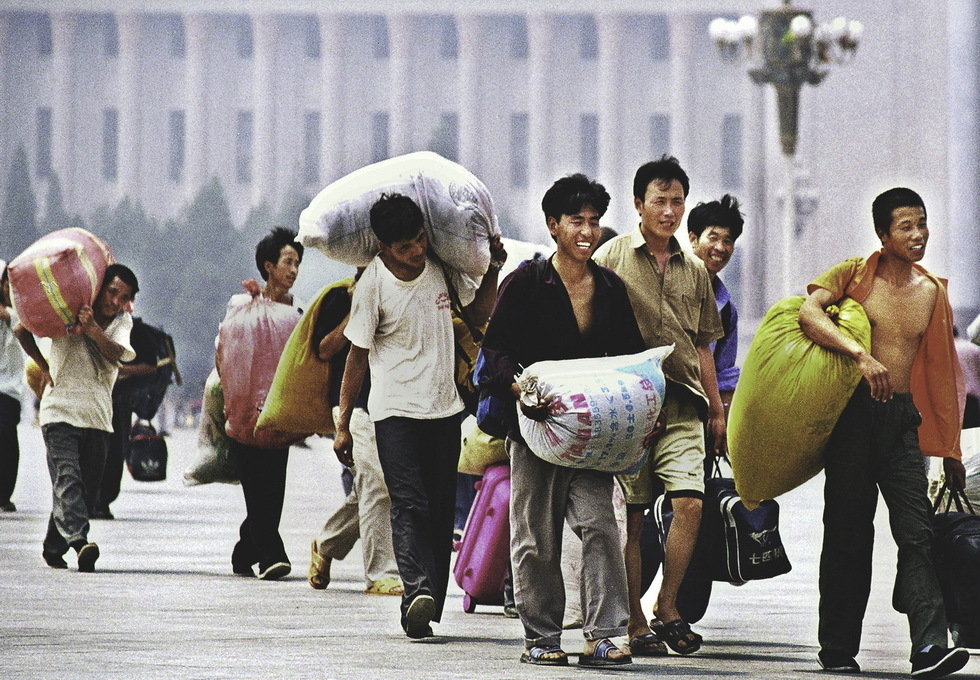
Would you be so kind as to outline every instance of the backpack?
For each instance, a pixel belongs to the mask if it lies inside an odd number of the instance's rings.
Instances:
[[[155,416],[170,383],[183,384],[175,359],[175,351],[172,337],[161,328],[143,322],[138,316],[133,320],[132,334],[142,334],[148,345],[154,348],[156,367],[156,373],[135,385],[132,400],[133,410],[139,419],[150,420]]]

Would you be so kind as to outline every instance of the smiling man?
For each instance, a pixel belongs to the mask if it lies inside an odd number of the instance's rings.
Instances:
[[[931,556],[932,528],[923,455],[942,457],[948,485],[962,490],[966,482],[958,440],[963,408],[959,400],[963,379],[953,342],[952,315],[944,282],[920,266],[930,236],[922,197],[908,188],[895,188],[878,195],[872,206],[873,223],[883,247],[869,257],[848,259],[813,280],[799,314],[801,329],[813,342],[851,358],[864,377],[838,421],[825,450],[824,534],[820,568],[819,663],[827,671],[856,672],[862,624],[870,591],[875,512],[879,489],[887,504],[892,535],[899,549],[893,606],[908,616],[912,646],[912,677],[939,678],[960,669],[970,658],[966,649],[947,649],[947,626],[942,596]],[[871,352],[843,334],[823,311],[847,295],[862,305],[871,323]]]
[[[92,306],[84,305],[77,314],[76,332],[52,340],[49,361],[40,353],[33,335],[20,323],[13,331],[24,350],[43,369],[43,390],[39,415],[52,484],[53,505],[42,550],[43,559],[51,568],[67,568],[63,556],[70,547],[76,551],[79,572],[92,572],[100,553],[98,545],[88,541],[90,509],[95,506],[112,426],[112,389],[118,374],[120,362],[136,358],[129,341],[133,321],[126,308],[138,292],[138,282],[132,271],[121,264],[112,264],[106,270],[101,290]]]

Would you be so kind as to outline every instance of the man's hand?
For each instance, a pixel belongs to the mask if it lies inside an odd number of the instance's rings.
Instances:
[[[492,234],[489,239],[489,245],[491,260],[490,267],[500,269],[506,261],[508,255],[504,245],[499,234]]]
[[[78,312],[76,319],[78,325],[84,333],[88,333],[96,323],[94,319],[94,313],[92,307],[89,305],[83,305]]]
[[[708,433],[711,441],[711,452],[715,457],[727,455],[727,427],[724,411],[717,413],[709,413],[707,424]]]
[[[891,383],[889,370],[882,364],[867,352],[861,352],[855,360],[858,368],[869,385],[872,399],[883,402],[891,400],[894,391]]]
[[[333,446],[335,454],[339,462],[346,467],[353,467],[354,463],[352,454],[353,448],[353,440],[349,429],[345,427],[337,427]]]
[[[655,423],[653,428],[646,434],[642,442],[643,449],[649,449],[656,443],[657,439],[665,433],[667,424],[665,413],[661,410]]]
[[[943,465],[945,476],[947,486],[952,490],[964,490],[966,486],[966,473],[964,465],[960,460],[949,457],[943,458]]]
[[[544,401],[539,401],[534,405],[528,405],[521,401],[518,402],[522,413],[527,417],[532,420],[539,422],[546,420],[550,413],[551,399]]]

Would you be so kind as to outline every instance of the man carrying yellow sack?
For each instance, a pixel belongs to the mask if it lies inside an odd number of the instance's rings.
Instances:
[[[942,457],[949,485],[962,489],[966,480],[958,446],[963,380],[953,344],[951,314],[944,283],[920,266],[929,236],[924,203],[919,195],[906,188],[894,188],[876,197],[872,207],[874,226],[883,248],[866,259],[854,258],[835,266],[811,283],[799,316],[801,329],[813,342],[851,358],[864,377],[845,408],[825,449],[824,536],[820,567],[819,662],[826,671],[860,672],[857,662],[862,624],[870,590],[874,518],[879,488],[888,506],[893,537],[899,548],[893,603],[897,610],[908,615],[912,644],[912,677],[939,678],[961,669],[970,658],[966,649],[947,649],[947,629],[943,600],[931,557],[932,528],[923,455]],[[862,305],[872,325],[871,353],[837,329],[823,310],[846,295]]]

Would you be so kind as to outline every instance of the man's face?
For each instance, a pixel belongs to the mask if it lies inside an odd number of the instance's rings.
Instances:
[[[887,235],[881,237],[882,246],[888,254],[901,260],[914,263],[920,261],[924,256],[929,234],[925,212],[922,207],[899,207],[892,211],[892,219]]]
[[[729,227],[707,226],[699,236],[692,232],[688,232],[694,254],[700,258],[711,276],[716,276],[728,263],[734,251],[735,242],[731,235],[731,231]]]
[[[673,236],[680,224],[685,211],[685,197],[683,188],[679,180],[673,180],[668,184],[654,179],[649,183],[643,200],[635,199],[635,206],[639,214],[641,223],[641,231],[660,240],[666,240]]]
[[[557,249],[563,256],[578,261],[588,261],[596,247],[600,233],[600,214],[590,205],[585,205],[574,214],[563,214],[559,221],[552,217],[548,218],[549,231],[556,241]]]
[[[288,292],[295,282],[299,270],[300,258],[296,249],[290,245],[286,245],[281,248],[278,260],[274,265],[272,262],[265,262],[264,266],[268,275],[268,282]]]
[[[118,276],[114,276],[110,282],[104,287],[96,301],[93,311],[98,321],[105,321],[112,318],[121,311],[132,301],[133,295],[132,287],[122,281]]]
[[[382,257],[390,263],[402,268],[407,273],[411,275],[421,274],[425,267],[428,244],[428,239],[425,230],[421,228],[417,235],[411,238],[392,242],[390,245],[381,244]]]

